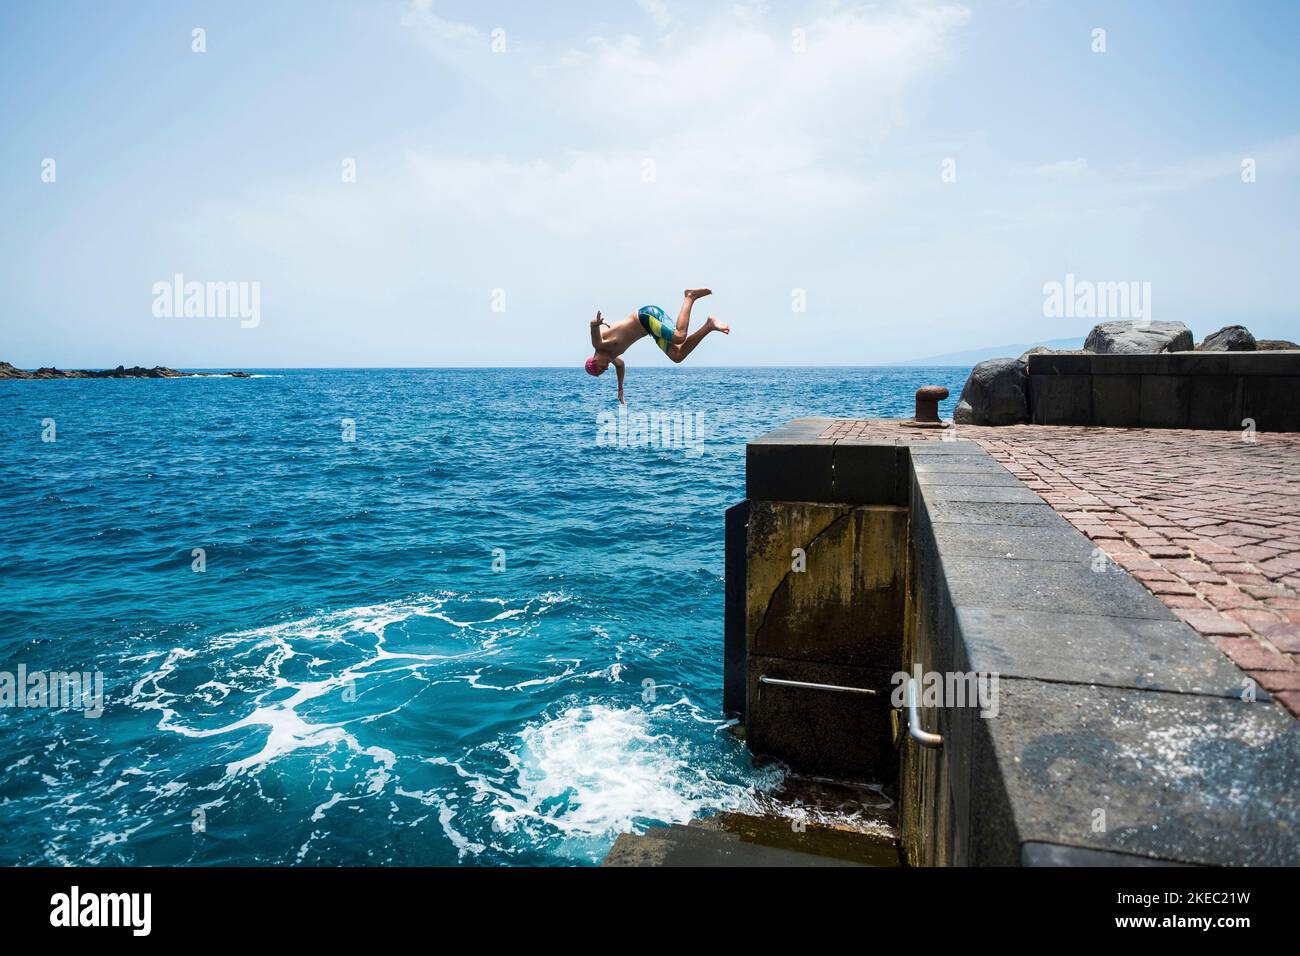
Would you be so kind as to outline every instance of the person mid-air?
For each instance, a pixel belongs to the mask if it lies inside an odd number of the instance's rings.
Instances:
[[[623,393],[625,364],[620,357],[634,342],[648,335],[674,363],[681,363],[708,333],[716,330],[729,335],[730,326],[709,315],[704,325],[688,335],[691,310],[694,300],[711,294],[710,288],[685,289],[683,303],[674,325],[670,324],[664,311],[657,306],[647,305],[612,325],[606,322],[599,311],[591,322],[591,339],[595,352],[585,363],[586,372],[594,376],[602,375],[612,363],[617,372],[619,402],[625,402]]]

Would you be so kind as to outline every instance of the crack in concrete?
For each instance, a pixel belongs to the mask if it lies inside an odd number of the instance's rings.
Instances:
[[[759,643],[759,638],[765,626],[775,597],[786,586],[791,574],[795,573],[791,567],[783,576],[766,600],[762,618],[754,633],[754,644],[756,648]],[[853,515],[854,508],[850,506],[809,540],[803,549],[806,555],[820,538],[837,525]]]

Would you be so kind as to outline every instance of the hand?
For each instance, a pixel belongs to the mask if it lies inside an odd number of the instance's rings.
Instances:
[[[598,311],[594,320],[592,321],[592,325],[598,327],[602,325],[608,325],[603,318],[602,313]]]

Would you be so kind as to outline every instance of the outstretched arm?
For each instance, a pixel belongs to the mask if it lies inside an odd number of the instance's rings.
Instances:
[[[613,362],[616,369],[618,385],[618,399],[621,403],[626,404],[624,397],[624,385],[625,363],[620,357],[614,357]]]
[[[598,311],[595,318],[590,322],[591,339],[594,348],[598,350],[602,349],[604,345],[603,340],[603,334],[600,327],[606,324],[600,312]]]

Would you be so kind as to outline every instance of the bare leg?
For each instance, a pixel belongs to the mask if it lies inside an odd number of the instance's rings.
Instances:
[[[730,329],[728,324],[720,322],[715,318],[710,316],[704,325],[688,336],[682,343],[672,345],[668,353],[671,360],[676,363],[682,362],[695,348],[706,335],[713,331],[719,331],[729,335]]]
[[[711,294],[711,290],[706,288],[688,289],[684,291],[684,301],[677,317],[673,342],[680,345],[686,341],[689,328],[689,321],[693,302],[697,299]]]

